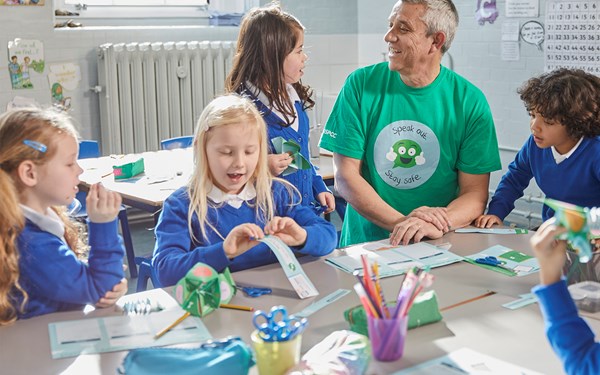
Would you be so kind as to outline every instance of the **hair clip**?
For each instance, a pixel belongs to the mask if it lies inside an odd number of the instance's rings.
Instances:
[[[39,142],[27,139],[23,140],[23,143],[28,146],[43,153],[45,153],[47,150],[47,146]]]

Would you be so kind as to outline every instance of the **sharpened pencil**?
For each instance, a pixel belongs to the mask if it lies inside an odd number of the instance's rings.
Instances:
[[[229,304],[220,304],[220,308],[224,308],[237,310],[246,311],[254,311],[254,309],[255,308],[246,306]]]
[[[153,339],[158,339],[173,328],[179,324],[189,316],[192,315],[188,312],[185,312],[183,315],[167,327],[162,330],[155,335]]]

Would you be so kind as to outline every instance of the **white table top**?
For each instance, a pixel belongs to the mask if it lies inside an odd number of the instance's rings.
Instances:
[[[82,159],[78,161],[84,171],[80,178],[82,185],[87,186],[100,181],[108,188],[119,193],[134,206],[138,203],[152,207],[160,208],[167,197],[174,191],[187,183],[193,171],[193,151],[191,147],[184,149],[164,150],[139,154],[126,155],[119,158],[109,157]],[[144,157],[145,173],[129,180],[116,181],[111,173],[113,165],[118,165],[139,159],[139,157]],[[325,179],[333,179],[333,157],[324,155],[317,160],[310,160],[314,165],[319,168],[317,172]]]
[[[435,277],[434,287],[444,319],[440,322],[410,330],[407,338],[404,356],[400,361],[387,363],[372,361],[368,374],[385,374],[441,356],[451,351],[466,347],[505,361],[546,374],[562,374],[560,363],[547,342],[544,332],[542,317],[536,304],[516,310],[505,309],[500,305],[517,298],[519,294],[529,293],[538,280],[538,274],[521,277],[511,277],[461,262],[431,270]],[[18,322],[11,326],[0,328],[2,372],[7,374],[68,373],[104,374],[113,373],[127,352],[106,353],[99,355],[83,355],[76,358],[51,360],[47,323],[84,318],[83,312],[67,312],[46,315]],[[297,297],[278,263],[232,274],[238,283],[273,287],[273,294],[253,299],[239,293],[230,303],[250,306],[265,310],[276,304],[283,304],[292,312],[298,312],[315,301],[341,288],[352,289],[355,278],[326,264],[322,259],[306,257],[300,259],[304,269],[320,292],[318,297],[302,300]],[[310,316],[308,329],[303,335],[302,350],[303,354],[334,330],[349,329],[343,318],[343,310],[359,304],[358,297],[352,292],[346,296]],[[449,234],[431,244],[452,243],[451,251],[462,256],[472,254],[496,244],[502,244],[515,250],[530,253],[528,242],[529,235]],[[215,339],[237,334],[249,345],[252,328],[250,312],[221,309],[202,319]],[[397,292],[401,277],[394,277],[381,280],[386,296]],[[491,290],[496,294],[446,310],[444,308],[486,293]],[[113,308],[92,312],[90,316],[116,314]],[[589,320],[593,328],[600,329],[600,322]]]

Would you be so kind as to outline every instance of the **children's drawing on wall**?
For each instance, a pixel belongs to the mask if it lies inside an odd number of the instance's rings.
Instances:
[[[44,0],[0,0],[0,5],[44,5]]]
[[[73,63],[63,63],[61,64],[54,64],[49,67],[49,71],[48,78],[51,89],[52,101],[53,105],[65,110],[71,109],[71,96],[65,96],[65,91],[72,91],[76,89],[81,79],[80,66]]]
[[[31,79],[31,72],[43,73],[45,62],[44,63],[43,45],[40,40],[34,40],[17,39],[8,42],[8,67],[11,80],[12,89],[32,89],[34,86]]]
[[[476,21],[482,26],[487,22],[492,23],[495,21],[498,16],[498,10],[496,6],[496,0],[478,0],[477,7],[475,14]]]

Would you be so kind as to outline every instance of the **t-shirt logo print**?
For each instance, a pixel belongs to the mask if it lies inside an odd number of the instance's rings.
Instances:
[[[386,154],[386,158],[390,161],[394,162],[394,167],[410,168],[416,165],[421,165],[425,163],[425,158],[421,146],[416,142],[408,139],[404,139],[397,142],[391,147],[389,152]]]
[[[440,147],[437,136],[428,126],[416,121],[406,120],[400,120],[392,123],[382,128],[375,141],[373,152],[373,158],[378,175],[387,184],[396,189],[412,189],[424,184],[434,173],[438,165],[440,156]]]

